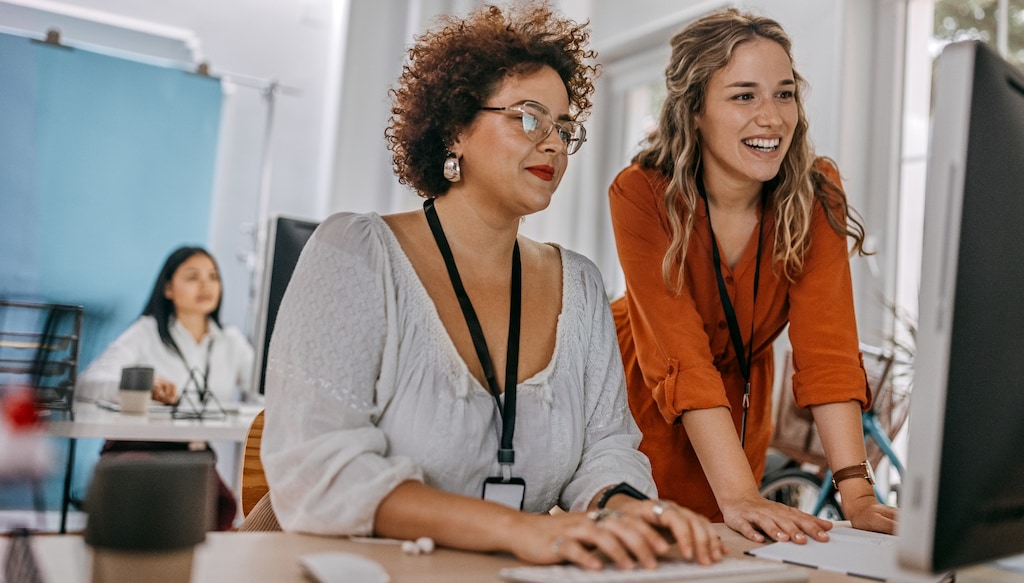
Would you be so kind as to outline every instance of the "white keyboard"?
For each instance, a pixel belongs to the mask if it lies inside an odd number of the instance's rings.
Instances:
[[[571,565],[537,566],[505,568],[498,573],[503,579],[519,583],[637,583],[675,581],[703,581],[718,583],[797,583],[807,581],[807,574],[802,570],[778,563],[744,559],[728,558],[707,567],[690,562],[676,561],[662,561],[655,570],[636,569],[629,571],[623,571],[610,566],[600,571],[588,571]]]

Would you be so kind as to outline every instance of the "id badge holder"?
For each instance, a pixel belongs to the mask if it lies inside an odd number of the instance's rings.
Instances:
[[[516,477],[511,477],[507,479],[500,476],[495,476],[486,478],[483,484],[482,498],[486,500],[498,503],[522,511],[524,502],[526,485],[524,479]]]

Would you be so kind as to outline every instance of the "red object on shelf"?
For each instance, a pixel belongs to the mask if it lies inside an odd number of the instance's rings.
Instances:
[[[4,420],[13,431],[23,430],[35,427],[40,422],[33,392],[27,388],[10,388],[3,392],[0,401],[0,408]]]

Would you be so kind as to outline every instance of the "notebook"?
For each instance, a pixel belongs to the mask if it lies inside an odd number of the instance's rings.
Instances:
[[[821,542],[808,538],[807,544],[797,544],[789,542],[778,542],[747,551],[748,555],[861,577],[875,581],[890,581],[904,583],[938,583],[952,580],[949,574],[934,574],[920,573],[901,568],[897,561],[896,536],[842,527],[836,527],[829,531],[829,542]]]

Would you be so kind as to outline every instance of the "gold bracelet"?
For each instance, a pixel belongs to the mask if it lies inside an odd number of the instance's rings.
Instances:
[[[867,480],[872,487],[875,483],[870,466],[866,460],[856,465],[846,467],[834,472],[832,481],[834,486],[838,491],[838,484],[845,480],[853,478],[862,478]]]

